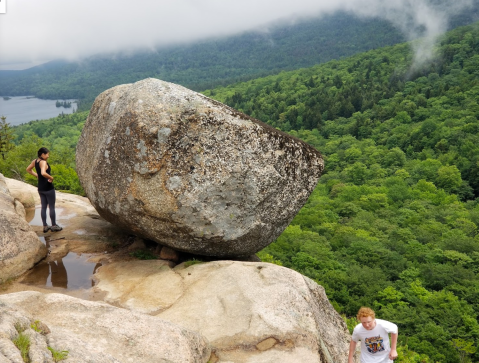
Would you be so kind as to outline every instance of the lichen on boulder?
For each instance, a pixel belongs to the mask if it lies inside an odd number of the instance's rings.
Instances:
[[[324,166],[323,160],[319,152],[305,143],[218,102],[180,86],[155,79],[147,79],[136,83],[118,86],[101,93],[95,101],[77,146],[77,173],[88,197],[101,216],[107,220],[142,237],[153,240],[181,251],[214,256],[243,256],[253,254],[266,246],[279,236],[305,202],[317,183]]]

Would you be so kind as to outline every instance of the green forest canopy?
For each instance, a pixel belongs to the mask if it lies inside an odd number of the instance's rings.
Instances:
[[[263,250],[259,256],[294,269],[312,278],[325,287],[328,296],[338,311],[352,317],[361,305],[373,306],[381,317],[397,322],[403,335],[400,341],[414,351],[427,357],[429,362],[442,362],[479,361],[478,347],[479,327],[477,320],[479,309],[479,208],[478,204],[479,186],[479,30],[477,25],[454,30],[444,37],[437,49],[435,61],[411,71],[413,56],[407,44],[367,52],[344,60],[272,76],[205,92],[206,94],[303,139],[324,153],[326,170],[311,198],[278,240]]]
[[[479,27],[475,25],[457,29],[447,34],[437,47],[435,60],[411,71],[413,57],[409,45],[403,44],[367,52],[339,61],[210,90],[205,93],[306,141],[323,152],[326,163],[325,172],[308,202],[278,239],[258,254],[262,259],[292,268],[313,279],[324,287],[331,302],[340,313],[352,318],[362,304],[377,309],[378,316],[396,322],[400,327],[401,362],[479,362],[479,325],[477,320],[479,312],[479,120]],[[65,174],[65,188],[81,193],[75,184],[74,165],[74,148],[86,117],[86,112],[15,127],[16,146],[0,164],[0,171],[10,177],[25,178],[24,166],[32,159],[37,148],[44,143],[53,147],[54,164]]]

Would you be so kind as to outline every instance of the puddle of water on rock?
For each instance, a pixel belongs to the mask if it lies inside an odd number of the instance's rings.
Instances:
[[[30,225],[37,226],[43,226],[41,215],[41,206],[37,206],[37,207],[26,210],[26,218]],[[75,212],[70,214],[65,214],[65,210],[62,208],[55,208],[56,216],[57,221],[64,221],[76,216]],[[50,226],[51,223],[49,214],[49,210],[47,208],[47,221]]]
[[[43,261],[30,270],[28,274],[20,281],[25,284],[47,287],[55,287],[70,290],[91,288],[94,284],[92,276],[101,265],[101,263],[94,263],[86,261],[92,255],[86,254],[79,255],[70,251],[65,257],[48,262]]]

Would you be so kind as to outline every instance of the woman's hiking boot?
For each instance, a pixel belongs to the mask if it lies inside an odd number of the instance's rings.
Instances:
[[[50,227],[50,230],[53,232],[57,232],[62,230],[63,228],[57,225],[54,225]]]

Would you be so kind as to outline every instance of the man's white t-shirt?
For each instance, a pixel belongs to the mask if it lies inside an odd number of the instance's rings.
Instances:
[[[360,363],[392,363],[393,361],[389,359],[390,345],[388,333],[398,334],[398,330],[397,325],[388,321],[375,318],[376,324],[375,328],[371,330],[366,330],[360,323],[353,329],[352,340],[357,343],[361,340],[361,350]]]

